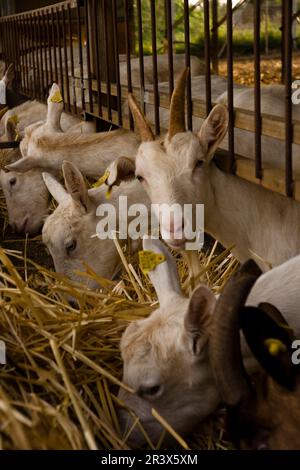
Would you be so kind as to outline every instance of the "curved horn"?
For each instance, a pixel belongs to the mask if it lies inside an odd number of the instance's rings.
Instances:
[[[0,110],[0,119],[2,119],[2,118],[6,112],[7,112],[9,108],[6,106]]]
[[[144,115],[141,110],[137,103],[137,102],[132,93],[128,93],[128,101],[131,112],[133,116],[134,122],[135,124],[138,129],[142,142],[153,141],[155,140],[155,137],[152,131],[150,126],[147,122]]]
[[[175,135],[180,132],[185,132],[185,90],[187,77],[189,72],[189,68],[186,68],[178,78],[172,95],[170,107],[169,134],[170,139]]]
[[[239,272],[230,279],[218,300],[213,317],[210,341],[210,358],[213,371],[220,392],[224,403],[229,406],[237,405],[243,397],[249,393],[249,383],[242,359],[240,344],[240,325],[239,316],[241,308],[243,307],[251,289],[257,279],[261,274],[261,270],[253,260],[249,260],[244,264]]]

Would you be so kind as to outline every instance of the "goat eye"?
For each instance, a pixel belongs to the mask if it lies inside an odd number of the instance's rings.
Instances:
[[[198,160],[195,166],[195,168],[201,168],[204,162],[202,161],[204,160]]]
[[[136,178],[138,181],[143,182],[144,180],[145,179],[141,176],[137,175]]]
[[[9,181],[10,186],[14,186],[16,184],[17,180],[17,178],[16,177],[12,177]]]
[[[139,396],[147,398],[146,397],[152,398],[158,395],[161,391],[162,387],[159,385],[149,387],[145,386],[140,386],[137,392]]]
[[[76,249],[77,244],[76,240],[72,240],[71,242],[67,244],[65,248],[68,255]]]

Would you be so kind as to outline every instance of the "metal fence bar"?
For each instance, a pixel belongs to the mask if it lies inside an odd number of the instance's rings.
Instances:
[[[207,116],[211,110],[212,106],[211,93],[211,66],[210,43],[210,25],[209,4],[209,0],[204,0],[204,41],[205,73],[206,95],[206,110]]]
[[[260,21],[261,17],[260,0],[255,0],[254,3],[254,81],[255,103],[254,109],[255,113],[255,166],[256,178],[262,179],[262,166],[261,143],[261,133],[262,129],[261,122],[261,79],[260,56]]]
[[[65,94],[64,79],[63,68],[62,51],[61,34],[60,15],[60,11],[57,7],[56,10],[57,30],[58,54],[59,60],[60,83],[60,85],[62,97],[63,99],[64,107],[65,109]]]
[[[33,94],[34,96],[38,96],[36,85],[37,83],[37,68],[35,52],[34,44],[35,42],[34,21],[33,14],[31,14],[30,16],[30,20],[31,40],[31,51],[32,57],[33,77]]]
[[[112,117],[111,106],[111,96],[110,75],[109,57],[108,38],[108,20],[107,9],[105,4],[105,0],[102,2],[103,8],[102,13],[103,11],[104,27],[104,36],[105,48],[105,52],[106,82],[106,97],[108,116],[109,121],[111,121]]]
[[[88,0],[84,0],[84,13],[85,11],[84,18],[85,23],[86,39],[86,59],[87,61],[88,89],[89,102],[90,106],[90,111],[93,112],[93,107],[92,86],[91,68],[90,51],[90,42],[89,21],[89,5]]]
[[[49,79],[49,71],[47,54],[48,46],[47,27],[47,23],[46,19],[47,17],[47,13],[46,13],[42,15],[42,27],[44,40],[43,47],[44,54],[45,68],[45,78],[46,86],[48,89],[51,83],[51,79]]]
[[[228,134],[229,166],[229,171],[233,172],[234,170],[235,157],[234,154],[234,118],[233,95],[233,89],[234,85],[233,78],[233,33],[232,10],[232,0],[227,0],[227,94],[229,118]]]
[[[166,0],[166,13],[167,19],[166,17],[167,25],[167,31],[168,51],[168,55],[169,77],[169,97],[171,98],[173,92],[174,86],[174,76],[173,55],[173,41],[172,20],[172,7],[171,0]]]
[[[218,27],[217,28],[218,20],[218,0],[212,0],[212,8],[211,6],[212,14],[212,39],[211,43],[212,53],[212,69],[214,74],[218,74],[219,73],[219,69],[218,50],[219,46]]]
[[[68,56],[67,51],[67,42],[66,23],[66,19],[65,10],[63,7],[62,12],[62,23],[63,43],[64,55],[65,73],[66,93],[67,105],[68,111],[71,111],[70,89],[69,78]]]
[[[74,61],[73,40],[72,18],[72,17],[70,4],[69,3],[67,7],[68,15],[68,27],[69,35],[70,55],[71,69],[72,83],[73,101],[73,105],[75,114],[77,114],[76,90],[75,83],[75,78]]]
[[[292,101],[291,97],[292,77],[292,0],[286,0],[284,4],[285,13],[284,14],[285,19],[284,36],[284,52],[285,60],[284,65],[285,73],[284,71],[285,83],[285,139],[286,137],[285,146],[286,174],[286,195],[290,198],[293,194],[293,182],[292,147],[293,132],[292,123]]]
[[[124,8],[125,30],[125,39],[126,51],[127,73],[127,83],[128,93],[132,92],[132,85],[131,70],[130,43],[129,17],[129,7],[128,0],[124,0]],[[132,115],[133,114],[129,113],[129,120],[130,128],[132,131],[134,127]]]
[[[54,62],[55,78],[55,82],[58,82],[58,70],[57,57],[56,42],[55,29],[55,25],[54,10],[55,9],[51,8],[51,21],[52,39],[52,43]]]
[[[48,51],[49,61],[49,74],[48,82],[49,86],[54,80],[53,70],[52,53],[51,44],[50,25],[50,12],[47,11],[46,20],[47,40]]]
[[[99,28],[98,20],[99,22],[98,14],[99,10],[98,9],[99,4],[99,0],[93,0],[93,25],[95,33],[95,37],[96,59],[96,69],[97,91],[97,98],[98,114],[101,118],[102,116],[102,102],[101,91],[102,93],[101,86],[101,75],[100,60],[99,55],[100,57],[100,50],[99,45],[100,41]]]
[[[189,0],[184,0],[184,23],[185,45],[185,65],[190,68],[190,36],[189,13]],[[191,73],[189,73],[187,80],[187,125],[189,130],[192,130],[193,126],[192,121],[192,102],[191,79]]]
[[[143,41],[143,34],[142,13],[141,0],[137,0],[137,21],[138,37],[139,59],[140,81],[140,93],[141,107],[145,112],[145,103],[144,101],[145,87],[144,62]]]
[[[155,131],[156,135],[159,135],[160,131],[159,103],[158,79],[157,51],[156,28],[156,17],[155,2],[154,0],[150,0],[151,22],[152,49],[152,55],[153,77],[153,82],[154,104],[154,109]]]
[[[26,60],[28,68],[27,69],[27,73],[28,79],[27,77],[28,84],[28,88],[29,96],[33,98],[34,96],[34,91],[33,84],[30,78],[30,74],[31,74],[33,68],[31,50],[30,29],[30,19],[27,15],[25,18],[26,32]]]
[[[39,47],[40,73],[41,80],[40,85],[42,100],[46,99],[45,98],[44,93],[45,95],[44,75],[43,58],[42,44],[41,25],[41,20],[40,13],[37,13],[37,30]]]
[[[85,94],[84,85],[83,64],[83,59],[82,44],[81,23],[80,1],[81,0],[77,0],[77,6],[76,4],[77,10],[77,30],[78,38],[79,56],[80,74],[81,94],[82,106],[82,110],[85,110],[86,106],[85,105]]]
[[[123,119],[122,118],[122,113],[121,90],[120,75],[119,56],[118,37],[117,20],[117,4],[116,0],[113,0],[113,32],[114,42],[115,64],[116,77],[117,93],[117,100],[118,118],[118,122],[119,126],[122,126]]]

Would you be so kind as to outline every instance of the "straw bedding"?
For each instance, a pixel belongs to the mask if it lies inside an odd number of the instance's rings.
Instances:
[[[122,364],[119,348],[119,343],[123,330],[129,322],[149,315],[157,304],[155,293],[148,279],[140,272],[136,257],[129,259],[124,255],[124,270],[119,280],[113,282],[99,277],[87,267],[87,275],[96,278],[101,287],[97,292],[87,290],[81,285],[74,284],[31,259],[38,253],[43,263],[47,257],[40,239],[26,240],[7,240],[5,229],[6,214],[4,200],[0,194],[0,207],[4,238],[0,252],[0,340],[5,341],[7,365],[0,365],[0,449],[128,449],[127,436],[121,436],[116,412],[118,387],[122,385]],[[228,448],[230,444],[223,437],[223,411],[219,409],[211,419],[201,425],[197,433],[185,440],[175,435],[175,446],[179,448],[206,449]],[[203,267],[202,277],[217,293],[237,267],[237,263],[227,251],[217,255],[215,245],[209,252],[200,255],[200,262]],[[188,271],[183,261],[177,254],[177,261],[182,282],[188,288]],[[69,295],[78,299],[79,309],[74,308],[66,302]],[[161,443],[153,443],[148,439],[147,448],[159,448]],[[165,433],[173,432],[165,422]]]

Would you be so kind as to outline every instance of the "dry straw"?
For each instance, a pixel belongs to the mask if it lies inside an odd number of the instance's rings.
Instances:
[[[87,267],[86,276],[97,280],[102,289],[91,291],[35,263],[19,252],[1,248],[0,253],[0,338],[6,345],[7,364],[0,367],[0,449],[128,449],[127,436],[121,435],[117,415],[117,407],[120,403],[117,396],[119,387],[124,387],[130,392],[130,388],[122,383],[122,364],[119,348],[119,342],[123,331],[129,322],[145,317],[150,314],[157,304],[155,293],[148,279],[140,272],[135,255],[130,260],[121,252],[124,271],[119,280],[113,282],[102,278]],[[193,436],[187,440],[178,435],[155,409],[152,414],[163,426],[165,435],[169,433],[175,438],[175,445],[179,448],[224,448],[229,446],[223,439],[222,410],[218,413]],[[216,255],[216,244],[209,253],[200,255],[201,279],[217,293],[238,266],[228,251]],[[177,261],[181,279],[188,292],[188,270],[181,257],[177,254]],[[147,448],[156,449],[162,445],[162,438],[156,443],[152,442],[136,418],[136,424],[147,441]],[[79,308],[75,309],[67,301],[70,296],[77,300]],[[23,266],[22,273],[17,270],[16,265]],[[28,245],[36,242],[28,241]]]

